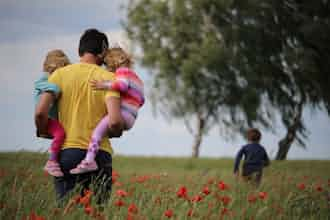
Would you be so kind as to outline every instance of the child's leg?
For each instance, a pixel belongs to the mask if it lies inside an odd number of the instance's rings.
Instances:
[[[49,119],[48,122],[48,133],[53,136],[53,138],[50,149],[49,148],[50,155],[49,160],[52,160],[57,161],[58,157],[58,155],[64,142],[65,136],[65,132],[62,126],[58,121],[53,119]]]
[[[100,143],[108,129],[109,121],[109,117],[105,116],[98,124],[96,128],[94,130],[92,134],[91,140],[89,144],[87,153],[84,160],[83,160],[78,164],[76,168],[70,170],[71,175],[72,174],[79,174],[94,171],[98,169],[98,166],[95,160],[96,154],[97,153],[99,149]]]
[[[65,132],[63,128],[60,123],[56,120],[52,119],[48,119],[48,132],[53,138],[51,146],[49,150],[50,154],[49,160],[47,162],[44,168],[44,170],[48,172],[50,175],[58,177],[63,176],[63,173],[60,168],[58,161],[58,155],[64,142],[65,136]]]
[[[126,110],[122,109],[121,112],[121,114],[123,118],[125,125],[125,130],[128,130],[133,127],[133,126],[135,122],[135,118],[131,113]]]
[[[108,129],[109,121],[109,116],[105,116],[98,124],[96,128],[94,130],[92,134],[91,140],[89,145],[85,160],[88,161],[93,161],[95,158],[96,154],[99,149],[100,144]]]

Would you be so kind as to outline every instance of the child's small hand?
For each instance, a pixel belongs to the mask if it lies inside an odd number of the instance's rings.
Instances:
[[[90,80],[91,87],[96,90],[102,90],[107,89],[107,88],[106,84],[102,81],[92,80]]]

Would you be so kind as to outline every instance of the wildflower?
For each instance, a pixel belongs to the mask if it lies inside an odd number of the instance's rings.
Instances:
[[[220,199],[224,206],[228,205],[230,203],[231,199],[229,196],[224,196],[220,197]]]
[[[223,208],[221,211],[221,215],[225,215],[229,214],[229,210],[227,208]]]
[[[169,209],[165,211],[164,214],[166,217],[171,218],[173,215],[173,210]]]
[[[211,194],[210,193],[210,191],[208,187],[206,186],[205,186],[202,191],[205,195]]]
[[[297,185],[298,189],[303,190],[305,189],[305,184],[303,183],[301,183]]]
[[[124,184],[118,181],[115,181],[113,185],[117,187],[122,187],[123,185]]]
[[[191,200],[193,202],[198,202],[202,200],[204,198],[202,196],[198,195],[194,196]]]
[[[263,200],[267,198],[267,196],[268,196],[266,192],[259,192],[259,198]]]
[[[89,205],[88,205],[84,207],[84,212],[88,215],[89,215],[93,212],[93,208]]]
[[[39,216],[36,214],[34,214],[36,213],[32,211],[30,214],[28,219],[31,220],[45,220],[45,217]]]
[[[116,195],[120,197],[125,197],[129,194],[127,192],[121,189],[120,189],[116,191]]]
[[[257,199],[257,197],[255,195],[251,194],[248,196],[248,202],[251,203],[255,203]]]
[[[116,206],[120,207],[125,205],[125,204],[121,199],[117,199],[119,200],[115,201],[115,206]]]
[[[84,192],[84,196],[79,199],[79,202],[81,204],[85,206],[89,205],[90,204],[91,196],[92,196],[93,192],[89,190],[85,190]],[[77,202],[78,200],[78,199],[76,200]]]
[[[183,187],[180,187],[176,194],[178,194],[176,195],[180,198],[187,198],[187,188],[185,186],[181,186]]]
[[[192,217],[193,215],[193,209],[189,209],[187,213],[187,216]]]
[[[207,182],[210,186],[211,185],[214,183],[214,179],[210,178],[210,180],[209,178]]]
[[[128,208],[128,212],[131,213],[137,213],[138,211],[137,206],[133,203],[131,203]]]
[[[322,186],[321,185],[317,185],[315,188],[317,191],[322,192],[323,190]]]
[[[218,188],[221,190],[225,190],[229,188],[227,184],[226,184],[222,181],[221,180],[218,184]]]

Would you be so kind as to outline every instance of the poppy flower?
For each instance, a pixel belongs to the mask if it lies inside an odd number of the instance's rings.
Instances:
[[[193,209],[189,209],[187,213],[187,216],[191,217],[193,214]]]
[[[224,206],[228,205],[230,203],[231,199],[229,196],[224,196],[220,197],[220,199]]]
[[[165,211],[164,214],[166,217],[171,218],[173,215],[173,210],[169,209]]]
[[[268,194],[265,192],[259,192],[259,198],[263,200],[267,198]]]
[[[221,180],[218,184],[218,188],[221,190],[225,190],[229,188],[229,186],[222,181]]]
[[[318,192],[322,192],[323,190],[323,189],[321,185],[317,185],[315,188]]]
[[[210,191],[208,187],[206,186],[205,186],[202,191],[205,195],[211,194],[210,193]]]
[[[204,198],[202,196],[198,195],[194,196],[191,200],[193,202],[199,202]]]
[[[119,189],[116,191],[116,195],[120,197],[125,197],[129,194],[127,192],[121,189]]]
[[[124,206],[125,204],[121,199],[117,199],[119,200],[115,201],[114,205],[115,203],[115,206],[120,207]]]
[[[227,208],[223,208],[221,211],[221,215],[225,215],[229,214],[229,210]]]
[[[186,198],[187,196],[187,188],[185,186],[181,186],[183,187],[180,187],[176,194],[178,194],[176,195],[180,198]]]
[[[255,195],[251,194],[249,195],[248,196],[248,202],[251,203],[255,203],[257,199],[257,197]]]
[[[137,206],[133,203],[131,203],[128,208],[128,212],[131,213],[137,213],[138,211]]]
[[[88,205],[84,207],[84,212],[88,215],[89,215],[93,212],[93,208],[89,205]]]
[[[305,185],[304,183],[300,183],[297,185],[298,189],[303,190],[304,190],[306,186]]]

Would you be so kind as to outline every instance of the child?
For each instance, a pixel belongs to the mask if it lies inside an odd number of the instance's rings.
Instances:
[[[125,130],[128,130],[133,127],[135,121],[138,114],[138,110],[144,103],[143,81],[131,70],[132,62],[131,58],[121,47],[116,47],[108,50],[105,56],[104,61],[108,70],[111,72],[115,72],[116,81],[99,81],[91,80],[91,86],[99,90],[112,90],[120,92],[121,98],[121,114],[124,120]],[[69,172],[73,174],[78,174],[93,171],[99,169],[94,159],[99,148],[100,141],[101,141],[108,129],[109,119],[106,115],[99,123],[93,132],[85,159],[80,162],[77,166]]]
[[[51,105],[49,111],[48,130],[48,134],[52,136],[53,138],[49,151],[50,155],[48,160],[44,168],[50,175],[58,177],[63,176],[63,174],[60,168],[58,161],[58,155],[65,138],[65,133],[63,128],[57,120],[58,115],[57,109],[57,105]],[[38,105],[42,93],[47,92],[51,92],[58,96],[60,90],[57,86],[48,82],[49,75],[53,73],[57,69],[63,67],[71,63],[62,50],[53,50],[48,52],[43,65],[43,70],[45,73],[41,78],[34,83],[34,88],[36,105]]]
[[[259,130],[253,128],[248,130],[247,134],[247,138],[249,143],[241,148],[236,157],[234,168],[234,174],[237,175],[239,174],[239,168],[240,160],[244,154],[244,161],[243,166],[242,175],[244,179],[249,180],[253,179],[253,180],[257,186],[260,184],[262,176],[262,171],[264,167],[269,165],[269,159],[264,147],[259,144],[261,138],[261,134]]]

